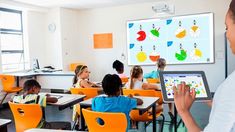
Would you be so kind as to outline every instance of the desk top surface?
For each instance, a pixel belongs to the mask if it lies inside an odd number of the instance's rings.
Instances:
[[[50,93],[40,93],[40,95],[44,95],[49,94],[52,96],[56,96],[59,97],[57,102],[55,103],[49,103],[47,104],[58,106],[65,105],[72,102],[76,100],[78,100],[82,99],[86,97],[85,95],[71,94],[64,94]]]
[[[136,109],[140,110],[150,108],[148,107],[152,106],[152,104],[156,103],[159,99],[159,97],[148,97],[138,96],[134,96],[135,98],[139,98],[143,100],[143,104],[141,105],[137,105]],[[82,105],[91,106],[92,102],[92,98],[89,99],[81,102],[80,101],[80,105]],[[104,96],[103,94],[102,96]]]
[[[9,119],[0,119],[0,126],[6,125],[11,123],[11,120]]]
[[[7,75],[11,75],[20,77],[29,76],[44,76],[42,75],[47,76],[74,76],[74,72],[70,71],[61,71],[47,72],[41,72],[27,71],[24,71],[20,72],[16,72],[8,73],[4,73]]]

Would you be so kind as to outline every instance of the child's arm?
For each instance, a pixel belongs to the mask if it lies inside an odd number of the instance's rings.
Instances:
[[[46,102],[51,103],[55,103],[59,100],[58,99],[54,97],[50,97],[50,95],[48,93],[46,96]]]
[[[145,89],[150,89],[157,90],[161,90],[159,87],[159,86],[152,84],[147,83],[143,83],[142,88]]]
[[[143,104],[143,100],[138,98],[133,97],[133,95],[129,94],[128,97],[132,98],[137,100],[137,105],[142,105]]]
[[[86,88],[92,88],[92,84],[90,84],[87,80],[83,80],[79,83],[81,83],[80,86]]]
[[[149,72],[151,73],[146,73],[144,74],[144,78],[152,78],[153,74],[153,72]]]

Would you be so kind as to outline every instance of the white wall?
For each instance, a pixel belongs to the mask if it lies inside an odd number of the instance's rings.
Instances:
[[[75,10],[61,8],[60,12],[61,26],[61,34],[62,48],[63,64],[63,68],[64,70],[68,70],[69,66],[69,64],[74,62],[78,62],[77,56],[80,55],[76,47],[79,45],[81,45],[78,40],[79,28],[78,29],[79,24],[78,19],[78,12]]]
[[[126,21],[129,20],[149,18],[156,17],[156,14],[152,11],[151,7],[155,3],[146,3],[142,4],[139,4],[115,7],[77,11],[77,19],[74,23],[74,17],[65,21],[71,21],[72,24],[74,24],[74,28],[79,28],[73,32],[70,34],[75,34],[76,38],[73,38],[73,44],[70,42],[63,42],[63,49],[68,49],[69,57],[63,55],[64,63],[70,62],[67,60],[78,60],[84,62],[88,65],[90,70],[92,71],[91,76],[91,80],[101,80],[106,73],[113,73],[112,62],[116,59],[121,59],[121,55],[123,52],[127,56],[126,41]],[[224,49],[224,39],[223,35],[225,30],[224,22],[224,18],[230,1],[199,0],[191,0],[190,2],[187,0],[177,0],[173,1],[169,0],[170,2],[175,4],[175,15],[189,14],[207,12],[213,12],[215,15],[215,64],[179,65],[171,65],[167,66],[167,70],[201,70],[205,71],[208,79],[211,90],[215,91],[217,86],[224,80],[224,55],[223,57]],[[113,33],[113,49],[93,49],[93,33],[108,33]],[[130,67],[127,66],[127,59],[123,60],[126,65],[125,68],[125,73],[129,76]],[[148,72],[154,69],[154,66],[143,66],[144,71]],[[71,30],[71,27],[66,28]],[[69,13],[67,10],[65,12]]]
[[[39,60],[40,64],[41,67],[47,64],[47,60],[44,58],[47,58],[45,49],[44,51],[43,49],[46,47],[46,36],[45,32],[47,32],[46,24],[45,19],[47,18],[47,14],[45,13],[37,12],[33,11],[29,11],[28,13],[27,11],[27,37],[28,35],[27,39],[29,51],[30,62],[32,62],[33,59],[36,58]]]

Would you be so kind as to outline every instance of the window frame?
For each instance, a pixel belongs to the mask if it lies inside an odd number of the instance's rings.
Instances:
[[[22,14],[23,12],[19,10],[11,9],[0,7],[0,11],[5,12],[11,13],[15,13],[20,15],[20,20],[21,24],[20,25],[20,30],[8,28],[1,28],[0,26],[0,34],[18,35],[21,35],[22,39],[22,50],[2,50],[2,49],[0,50],[1,54],[1,58],[2,56],[2,54],[8,54],[21,53],[23,57],[23,59],[22,63],[12,63],[4,64],[1,62],[2,67],[4,65],[8,65],[19,64],[19,65],[23,64],[23,68],[21,69],[9,70],[9,71],[2,69],[2,72],[8,72],[17,71],[26,70],[26,64],[29,62],[26,62],[25,49],[24,40],[23,23],[23,14]]]

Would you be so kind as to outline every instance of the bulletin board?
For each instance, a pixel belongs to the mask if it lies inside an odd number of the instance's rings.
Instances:
[[[185,64],[208,63],[214,63],[214,30],[213,13],[204,13],[202,14],[197,14],[181,16],[175,16],[171,18],[153,19],[135,20],[127,21],[127,33],[128,65],[154,65],[159,58],[165,58],[168,64]]]

